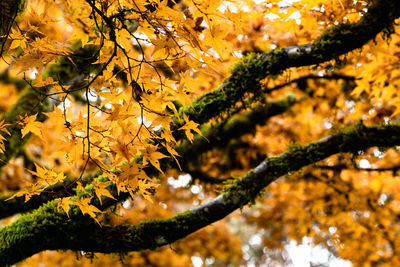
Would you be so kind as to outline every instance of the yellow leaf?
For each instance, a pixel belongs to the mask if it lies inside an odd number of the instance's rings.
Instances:
[[[160,152],[157,151],[157,147],[159,146],[147,146],[143,151],[143,160],[144,164],[147,164],[147,161],[149,161],[151,165],[152,165],[157,168],[161,173],[162,171],[160,167],[159,159],[165,158],[166,156]]]
[[[41,131],[42,123],[38,121],[36,121],[37,114],[34,114],[34,115],[27,117],[24,118],[22,124],[23,122],[24,126],[21,130],[22,135],[22,139],[24,137],[30,132],[39,137],[44,141],[43,135]]]
[[[202,134],[200,130],[198,128],[199,124],[192,121],[189,121],[188,116],[187,118],[186,114],[183,114],[183,118],[184,118],[186,124],[180,128],[178,129],[181,130],[185,130],[185,133],[187,137],[190,142],[193,142],[193,138],[194,136],[192,132],[191,132],[192,130],[196,132],[197,133],[202,136]]]
[[[98,223],[99,223],[97,219],[96,218],[96,214],[94,213],[104,213],[96,207],[90,204],[90,202],[92,198],[83,198],[83,197],[79,199],[81,200],[75,202],[75,203],[80,209],[82,213],[83,214],[87,214],[91,217]]]
[[[69,198],[63,198],[59,199],[59,202],[57,207],[59,211],[60,208],[62,208],[69,218],[69,213],[70,207],[73,203],[74,204],[72,200],[71,202],[71,197],[67,197]]]
[[[97,181],[93,184],[95,192],[95,193],[101,204],[102,204],[102,202],[101,197],[104,196],[111,198],[115,200],[114,196],[112,196],[110,192],[107,190],[107,186],[111,183],[110,182],[102,183],[104,182]]]

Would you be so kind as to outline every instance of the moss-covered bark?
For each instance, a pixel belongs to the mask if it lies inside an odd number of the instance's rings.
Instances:
[[[172,218],[146,221],[136,225],[111,226],[107,225],[100,226],[87,216],[82,216],[77,208],[72,210],[69,219],[63,211],[57,210],[56,201],[51,201],[31,213],[22,216],[14,222],[0,230],[0,266],[8,266],[40,251],[48,249],[67,249],[106,252],[119,252],[155,248],[172,242],[224,217],[233,211],[255,200],[264,187],[283,175],[336,153],[343,152],[351,152],[366,149],[372,146],[391,146],[400,145],[400,125],[392,125],[366,127],[361,125],[311,144],[294,148],[279,156],[266,159],[256,168],[244,176],[233,180],[226,187],[222,195],[211,202],[185,213],[179,214]],[[400,1],[377,0],[368,10],[367,14],[357,23],[340,25],[327,30],[313,44],[274,50],[270,53],[261,55],[250,55],[241,60],[233,69],[232,74],[219,88],[199,98],[192,106],[183,108],[180,112],[186,112],[195,122],[204,123],[234,105],[245,93],[259,88],[259,81],[268,75],[274,75],[289,67],[316,64],[336,57],[347,52],[360,47],[382,30],[389,29],[394,19],[400,15]],[[40,99],[41,93],[34,95],[27,91],[23,94],[28,97],[17,106],[4,117],[11,121],[28,110],[21,106],[32,107],[32,99]],[[10,140],[9,146],[10,150],[19,149],[19,142]],[[227,127],[227,132],[235,128]]]
[[[29,201],[25,202],[25,196],[17,197],[10,199],[14,194],[0,196],[0,219],[8,217],[12,215],[25,212],[34,209],[38,208],[45,203],[49,201],[57,198],[69,196],[72,192],[67,192],[64,185],[59,184],[49,188],[44,192],[39,195],[35,195],[30,198]]]
[[[295,171],[305,166],[319,161],[331,155],[344,152],[350,152],[354,153],[375,146],[390,147],[398,145],[400,141],[400,125],[387,125],[368,127],[361,125],[355,127],[342,130],[338,133],[315,142],[304,146],[300,145],[290,149],[285,153],[279,156],[268,158],[255,169],[244,176],[234,180],[226,186],[224,197],[226,201],[241,205],[241,206],[253,201],[263,188],[281,176],[293,171]]]
[[[363,150],[373,146],[381,146],[388,147],[400,145],[400,125],[390,125],[367,127],[359,125],[310,144],[293,148],[279,156],[268,158],[256,168],[240,178],[235,179],[227,185],[222,195],[210,202],[194,209],[167,219],[150,220],[134,225],[122,225],[118,226],[104,225],[100,226],[87,216],[82,216],[77,208],[71,210],[69,219],[63,211],[57,210],[57,201],[52,201],[31,213],[22,216],[13,223],[0,230],[0,266],[7,266],[15,263],[43,250],[68,249],[110,253],[151,249],[171,243],[211,223],[221,219],[237,209],[253,201],[263,191],[264,187],[283,175],[307,165],[317,162],[333,154]]]
[[[197,156],[201,153],[217,147],[222,147],[229,141],[255,129],[256,125],[264,123],[272,116],[283,113],[295,103],[296,99],[292,97],[287,98],[260,105],[253,110],[233,117],[225,122],[213,126],[205,125],[201,128],[203,136],[196,134],[193,143],[191,143],[185,140],[176,148],[181,157],[180,161],[181,167],[185,170],[186,165],[195,160]],[[32,196],[30,200],[25,202],[25,196],[17,197],[7,201],[12,195],[0,196],[0,219],[19,213],[29,211],[37,208],[47,202],[60,197],[70,196],[71,192],[67,192],[65,189],[68,185],[55,185],[38,195]],[[174,159],[169,158],[161,159],[161,165],[164,170],[169,166],[174,164]],[[113,195],[121,201],[128,196],[115,194]],[[147,169],[148,172],[156,175],[159,171],[153,167],[152,170]]]
[[[228,110],[248,92],[257,92],[260,88],[259,81],[268,76],[278,74],[287,68],[317,64],[336,58],[355,49],[360,48],[379,33],[383,31],[389,32],[394,20],[400,16],[400,1],[378,0],[368,8],[362,19],[355,23],[340,24],[328,29],[311,44],[276,49],[269,53],[261,54],[250,54],[241,59],[233,68],[230,77],[226,79],[222,85],[216,89],[200,97],[189,106],[181,108],[180,112],[186,113],[190,118],[198,123],[203,123],[223,112]]]
[[[215,148],[220,148],[226,146],[231,141],[247,133],[250,133],[254,131],[257,125],[266,123],[268,119],[276,115],[284,113],[293,105],[297,102],[296,98],[293,96],[286,97],[288,98],[272,101],[266,104],[260,104],[250,111],[232,117],[223,122],[214,125],[204,124],[200,129],[203,136],[196,134],[192,143],[184,139],[181,144],[176,147],[176,151],[178,152],[182,159],[180,159],[181,165],[188,161],[191,161],[197,157],[202,153]]]

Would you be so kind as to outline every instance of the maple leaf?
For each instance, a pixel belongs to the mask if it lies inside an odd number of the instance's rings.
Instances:
[[[6,201],[10,200],[16,197],[26,196],[25,197],[25,202],[27,202],[30,198],[29,192],[30,193],[27,189],[24,189],[14,194],[10,197],[6,199]]]
[[[54,85],[58,83],[52,79],[54,78],[50,77],[46,77],[46,78],[44,81],[42,74],[36,74],[35,79],[35,87],[42,87],[50,85]]]
[[[14,194],[10,197],[6,199],[6,201],[10,200],[16,197],[19,197],[24,196],[25,198],[25,202],[29,201],[30,198],[35,195],[39,195],[42,191],[43,193],[44,188],[39,188],[39,184],[37,182],[30,187],[31,188],[23,189]]]
[[[185,125],[179,128],[179,130],[184,130],[187,137],[189,141],[193,143],[193,138],[194,136],[192,132],[190,131],[194,131],[197,133],[202,136],[202,134],[198,127],[199,125],[199,124],[189,120],[185,113],[184,115],[183,113],[184,122],[185,120]]]
[[[36,114],[26,117],[21,117],[22,122],[23,124],[23,128],[21,129],[22,137],[22,138],[26,136],[30,132],[39,137],[44,141],[43,135],[41,131],[42,123],[38,121],[36,121],[37,115],[38,114]]]
[[[95,191],[95,193],[100,202],[100,204],[102,204],[102,200],[101,197],[104,196],[111,198],[115,200],[114,196],[112,196],[110,192],[109,192],[107,188],[110,184],[112,182],[105,182],[95,181],[95,183],[93,183],[93,187]]]
[[[11,135],[11,134],[6,127],[11,126],[10,124],[4,124],[4,120],[0,121],[0,131],[1,131],[9,135]]]
[[[58,209],[62,208],[69,218],[69,214],[70,206],[74,204],[73,200],[72,202],[72,197],[65,197],[67,198],[62,198],[58,199],[59,201],[58,205],[57,206]]]
[[[145,166],[149,160],[150,164],[157,168],[160,172],[163,172],[160,167],[159,159],[161,159],[167,157],[167,156],[157,151],[158,145],[155,146],[149,145],[142,150],[143,156],[143,162]]]
[[[96,213],[104,213],[96,207],[91,204],[90,203],[90,202],[92,198],[85,198],[81,197],[80,200],[74,202],[80,209],[83,215],[86,214],[87,214],[91,217],[99,224],[100,224],[98,220],[96,218]]]
[[[35,163],[34,164],[36,168],[36,171],[33,171],[28,169],[27,171],[32,174],[36,176],[39,179],[38,182],[45,181],[49,186],[54,185],[54,184],[63,182],[65,178],[63,172],[56,172],[52,170],[49,170],[45,168],[43,168]]]
[[[149,195],[150,195],[153,190],[154,192],[154,188],[158,186],[158,185],[155,184],[150,182],[151,181],[147,180],[140,179],[139,182],[139,191],[142,197],[149,201],[149,202],[153,203],[153,201]]]
[[[120,167],[121,169],[121,173],[118,178],[117,183],[117,187],[120,186],[120,188],[124,188],[125,192],[127,190],[136,190],[138,186],[138,181],[141,179],[146,180],[149,178],[148,177],[141,167],[136,163],[133,161],[128,164],[124,164]]]

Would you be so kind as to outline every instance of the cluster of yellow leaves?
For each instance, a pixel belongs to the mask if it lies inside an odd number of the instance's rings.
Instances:
[[[63,210],[69,216],[70,207],[73,205],[77,206],[83,214],[87,214],[97,221],[95,222],[100,223],[96,218],[98,213],[104,213],[93,205],[91,203],[93,196],[93,191],[96,196],[102,205],[102,197],[106,197],[110,198],[115,199],[107,188],[110,185],[111,181],[105,182],[101,182],[98,180],[91,184],[93,185],[93,190],[87,190],[80,182],[77,182],[77,186],[74,191],[87,195],[84,197],[80,197],[79,199],[72,197],[65,197],[59,199],[58,208]],[[88,194],[91,197],[87,197]]]
[[[387,109],[386,117],[391,117],[395,119],[400,112],[400,104],[398,90],[400,73],[397,67],[397,63],[399,58],[399,51],[400,36],[397,34],[392,34],[390,43],[381,42],[367,46],[366,49],[367,56],[360,59],[359,67],[353,71],[357,77],[357,86],[352,93],[355,97],[363,97],[368,96],[371,102],[373,102],[376,108],[373,112],[375,116],[379,116],[379,110]],[[371,110],[370,115],[373,115]]]
[[[24,196],[25,198],[25,202],[29,200],[32,196],[37,195],[50,188],[54,185],[58,183],[62,183],[66,177],[65,177],[64,173],[60,172],[52,171],[54,170],[44,168],[40,166],[35,163],[36,171],[26,170],[34,176],[34,182],[29,188],[21,190],[8,199]]]
[[[174,148],[177,143],[171,129],[173,124],[172,115],[178,116],[179,105],[189,105],[198,96],[218,86],[227,75],[226,69],[239,56],[250,51],[261,51],[289,45],[309,43],[327,27],[342,22],[353,22],[361,16],[368,1],[337,0],[296,1],[284,7],[281,0],[265,1],[223,1],[219,0],[181,1],[184,10],[167,6],[170,1],[148,0],[93,1],[94,5],[115,23],[115,43],[111,38],[109,26],[85,1],[65,0],[31,0],[9,37],[5,59],[16,63],[8,67],[10,73],[25,78],[34,72],[38,72],[31,85],[37,87],[50,87],[51,100],[55,105],[52,112],[46,113],[46,121],[40,122],[36,114],[21,117],[20,122],[22,137],[32,134],[27,153],[37,162],[35,171],[27,170],[36,178],[31,187],[14,195],[25,196],[26,200],[54,185],[63,183],[67,174],[74,179],[101,170],[109,181],[103,183],[96,179],[87,187],[78,182],[75,189],[86,197],[60,199],[59,208],[69,214],[71,206],[77,206],[83,213],[95,218],[101,211],[90,203],[117,197],[108,187],[114,183],[118,192],[129,192],[133,198],[137,195],[158,204],[151,195],[157,185],[143,170],[152,167],[163,173],[161,162],[166,157],[180,158]],[[313,93],[312,99],[296,85],[286,87],[268,96],[276,99],[293,93],[303,101],[294,106],[291,113],[272,119],[267,126],[259,127],[254,135],[243,137],[240,141],[250,145],[238,149],[226,156],[221,152],[210,152],[204,156],[204,169],[211,175],[232,175],[223,170],[230,169],[242,174],[253,165],[247,160],[281,153],[294,141],[302,143],[314,141],[323,136],[335,125],[349,125],[363,118],[367,122],[381,122],[382,117],[395,116],[400,112],[397,89],[399,80],[398,61],[399,36],[394,34],[389,46],[378,37],[378,43],[365,46],[360,56],[357,51],[346,58],[352,64],[340,70],[356,78],[356,86],[349,96],[337,81],[313,81],[306,84]],[[397,226],[390,223],[398,206],[396,201],[391,202],[390,207],[373,216],[374,221],[366,223],[366,216],[351,214],[354,210],[372,212],[367,203],[377,203],[381,194],[398,196],[398,184],[386,176],[365,174],[355,177],[355,171],[343,171],[338,175],[315,172],[312,177],[331,177],[335,185],[325,182],[284,180],[271,186],[272,198],[267,198],[259,211],[261,215],[248,218],[270,234],[263,240],[267,247],[282,247],[281,240],[287,237],[300,241],[304,236],[312,236],[317,244],[325,242],[329,227],[336,224],[337,232],[328,236],[336,242],[344,242],[345,246],[339,251],[341,256],[359,262],[363,257],[375,262],[380,257],[385,259],[398,253],[390,254],[380,234],[371,234],[376,224],[395,229],[385,233],[396,241]],[[98,46],[98,56],[87,76],[82,78],[82,84],[89,83],[91,87],[69,92],[74,83],[59,84],[58,77],[47,77],[43,71],[63,54],[74,65],[74,49]],[[192,255],[195,249],[205,255],[228,260],[232,255],[226,252],[231,248],[201,235],[179,248]],[[330,71],[321,71],[325,65],[312,70],[305,68],[290,70],[275,80],[269,78],[265,83],[266,87],[271,87],[308,74],[329,75]],[[192,142],[199,125],[183,114],[184,125],[178,129]],[[361,237],[369,234],[379,249],[376,253],[365,255],[371,248],[365,243],[351,241],[353,236]],[[234,255],[241,255],[238,242],[229,238],[219,229],[211,231],[233,246]],[[10,125],[0,122],[0,150],[4,151]],[[172,204],[180,195],[177,189],[166,194]],[[138,217],[146,207],[132,211],[132,217]],[[354,187],[357,192],[349,195],[343,193]],[[87,100],[90,105],[79,103],[79,97]],[[314,220],[319,223],[319,230],[312,228]],[[355,248],[361,252],[357,256],[350,252]],[[148,11],[149,3],[155,7],[153,12]],[[142,264],[143,257],[137,256],[136,260]],[[146,255],[148,259],[155,259],[155,255]],[[187,255],[184,262],[191,262]],[[223,168],[226,162],[232,166]]]

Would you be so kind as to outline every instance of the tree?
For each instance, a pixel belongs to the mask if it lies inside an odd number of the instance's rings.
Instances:
[[[332,254],[357,264],[399,266],[399,194],[398,169],[400,137],[398,88],[399,76],[400,35],[396,20],[400,15],[400,2],[384,0],[350,1],[229,1],[34,0],[1,2],[0,41],[2,58],[0,104],[1,194],[0,266],[8,266],[24,260],[21,265],[34,265],[41,260],[56,263],[76,258],[74,251],[91,258],[94,262],[77,261],[76,266],[92,264],[166,265],[189,264],[191,256],[200,256],[210,264],[245,262],[238,236],[250,230],[262,237],[261,254],[251,260],[261,262],[286,261],[273,256],[291,240],[301,241],[306,236],[313,244],[326,247]],[[233,231],[235,222],[250,224],[242,233]],[[69,250],[58,254],[43,252],[49,250]],[[98,253],[113,254],[113,258]],[[178,183],[189,178],[183,186]]]

